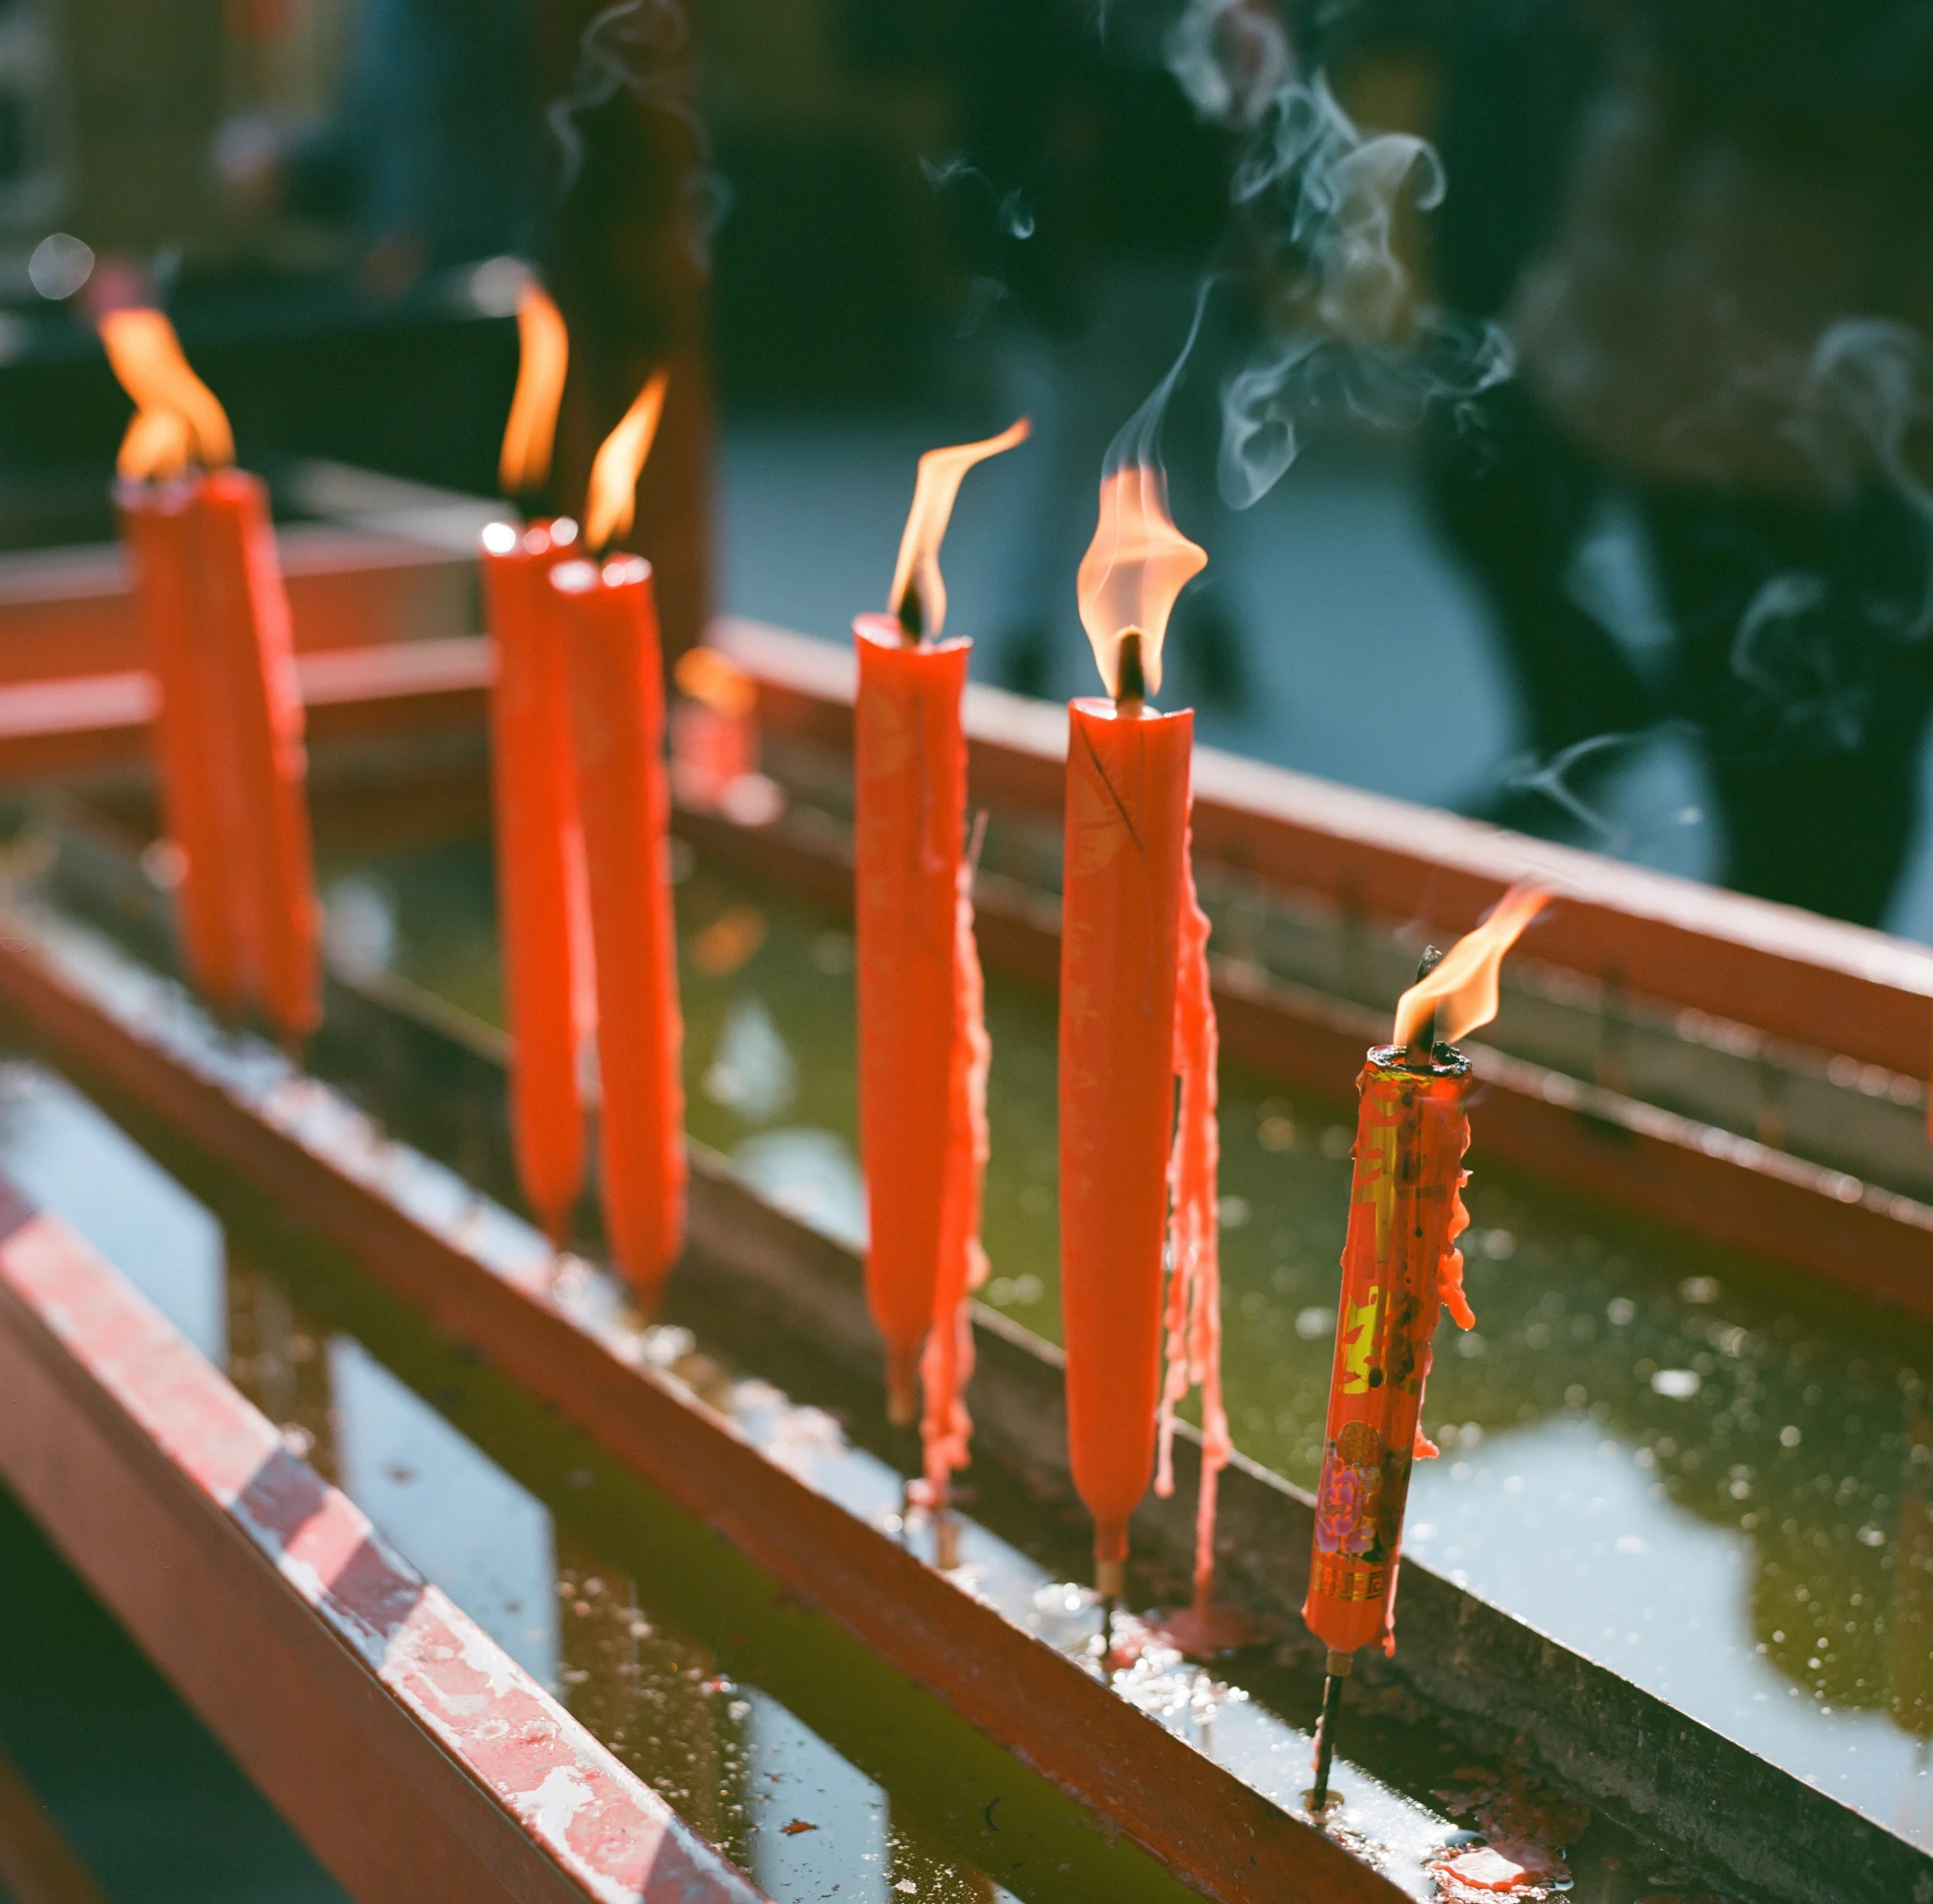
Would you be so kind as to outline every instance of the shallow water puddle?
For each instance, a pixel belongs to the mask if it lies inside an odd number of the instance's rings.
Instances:
[[[1409,1548],[1490,1599],[1933,1850],[1933,1329],[1484,1163],[1481,1102],[1474,1105],[1468,1281],[1479,1327],[1439,1337],[1424,1422],[1444,1454],[1416,1471]],[[680,883],[690,1126],[775,1201],[850,1242],[864,1229],[857,1163],[851,937],[828,919],[700,863]],[[1228,1412],[1241,1450],[1305,1486],[1312,1485],[1323,1419],[1352,1137],[1347,1110],[1231,1068],[1222,1077],[1222,1234]],[[988,1300],[1043,1336],[1057,1336],[1053,1018],[1050,1000],[990,976],[992,1154],[987,1189]],[[488,853],[481,843],[361,864],[339,875],[331,905],[361,951],[481,1015],[500,1021]]]

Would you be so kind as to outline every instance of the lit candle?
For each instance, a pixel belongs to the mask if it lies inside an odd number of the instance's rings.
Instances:
[[[653,1307],[683,1243],[686,1164],[683,1135],[682,1039],[669,869],[669,789],[664,755],[665,689],[650,566],[638,557],[563,562],[550,575],[564,637],[594,952],[600,1081],[600,1190],[613,1256],[646,1305]],[[630,526],[635,490],[662,409],[665,379],[659,372],[597,453],[586,515],[586,548],[599,553]]]
[[[577,529],[568,518],[515,527],[494,523],[483,535],[483,593],[497,661],[492,694],[492,772],[506,1013],[511,1036],[511,1122],[514,1159],[522,1192],[555,1244],[566,1241],[570,1212],[583,1188],[587,1148],[579,1063],[595,1019],[590,928],[563,633],[549,571],[576,550]],[[520,302],[521,369],[504,442],[500,476],[506,494],[528,493],[545,483],[569,344],[549,298],[532,286]]]
[[[214,685],[203,678],[208,650],[197,638],[197,594],[187,513],[193,485],[181,480],[150,481],[161,472],[142,455],[124,456],[117,497],[120,531],[131,560],[137,623],[158,695],[153,729],[162,830],[174,849],[173,898],[187,976],[224,1016],[235,1019],[244,1009],[247,994],[239,895],[224,856],[225,834]],[[143,432],[152,446],[160,433]]]
[[[1163,1313],[1162,1258],[1173,1182],[1176,1301],[1183,1360],[1215,1341],[1213,1032],[1205,969],[1206,927],[1195,906],[1189,862],[1191,711],[1157,714],[1145,701],[1160,685],[1161,640],[1175,597],[1207,559],[1169,521],[1160,471],[1137,461],[1103,479],[1097,533],[1079,569],[1079,610],[1110,697],[1071,703],[1066,778],[1059,1038],[1060,1264],[1071,1466],[1076,1487],[1095,1522],[1096,1585],[1109,1599],[1124,1590],[1128,1519],[1148,1487],[1156,1453]],[[1225,1427],[1209,1419],[1203,1489],[1225,1441]],[[1176,1069],[1182,1074],[1182,1126],[1174,1130]]]
[[[1370,1049],[1361,1076],[1352,1186],[1305,1619],[1329,1650],[1312,1804],[1324,1805],[1340,1693],[1356,1650],[1372,1641],[1393,1652],[1393,1612],[1403,1518],[1413,1459],[1436,1454],[1418,1426],[1433,1336],[1443,1306],[1467,1330],[1475,1321],[1462,1290],[1462,1257],[1455,1240],[1469,1221],[1460,1196],[1469,1135],[1464,1103],[1471,1067],[1453,1042],[1495,1016],[1501,958],[1547,900],[1541,890],[1514,887],[1484,924],[1423,972],[1398,1002],[1393,1043]]]
[[[121,459],[135,470],[172,443],[206,466],[158,506],[124,489],[124,519],[135,520],[138,602],[163,704],[158,748],[165,822],[178,836],[191,886],[218,869],[222,900],[194,891],[183,905],[184,943],[220,1004],[246,991],[278,1031],[296,1041],[320,1022],[320,924],[306,796],[303,710],[295,673],[290,617],[263,484],[229,465],[234,446],[220,405],[188,366],[166,317],[154,310],[124,309],[103,316],[100,330],[116,373],[139,407]],[[220,925],[231,934],[234,955],[211,950]]]
[[[923,455],[886,614],[860,616],[853,625],[860,673],[856,710],[856,903],[861,1146],[871,1219],[865,1283],[870,1310],[886,1344],[888,1413],[898,1425],[922,1418],[927,1490],[935,1508],[945,1505],[951,1474],[966,1462],[970,1422],[962,1397],[972,1363],[969,1292],[984,1276],[978,1217],[987,1144],[984,1099],[988,1055],[965,842],[966,751],[961,712],[972,644],[940,639],[947,607],[938,554],[961,482],[967,468],[1024,440],[1024,419],[997,437]],[[925,1408],[918,1411],[916,1370],[924,1377]]]

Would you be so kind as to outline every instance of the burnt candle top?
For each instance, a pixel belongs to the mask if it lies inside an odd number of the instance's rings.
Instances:
[[[568,595],[587,595],[599,590],[640,586],[651,576],[651,565],[643,558],[633,555],[619,555],[600,563],[585,559],[562,562],[550,572],[553,587]]]
[[[570,517],[560,517],[534,520],[520,526],[509,522],[493,522],[483,529],[480,540],[485,554],[493,558],[506,559],[516,556],[535,558],[558,554],[575,546],[578,539],[578,525]]]

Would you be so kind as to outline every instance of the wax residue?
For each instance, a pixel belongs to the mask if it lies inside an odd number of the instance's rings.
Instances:
[[[1199,905],[1191,872],[1191,838],[1185,844],[1175,1011],[1175,1069],[1181,1081],[1177,1126],[1169,1164],[1170,1207],[1165,1355],[1155,1488],[1164,1498],[1173,1492],[1172,1445],[1175,1406],[1197,1385],[1202,1395],[1202,1459],[1197,1503],[1194,1593],[1196,1610],[1205,1612],[1212,1584],[1217,1482],[1233,1448],[1222,1399],[1218,1222],[1217,1029],[1205,953],[1211,925]]]
[[[928,1333],[922,1359],[924,1406],[922,1425],[928,1497],[934,1507],[945,1505],[951,1474],[968,1463],[971,1421],[963,1397],[973,1363],[969,1296],[986,1279],[987,1265],[980,1238],[982,1188],[989,1147],[985,1096],[991,1049],[983,1018],[983,979],[974,937],[971,884],[976,854],[969,853],[959,868],[956,911],[955,1029],[950,1066],[950,1141],[934,1324]]]
[[[1446,1230],[1444,1251],[1439,1264],[1439,1286],[1442,1302],[1460,1328],[1468,1330],[1474,1327],[1475,1317],[1463,1286],[1464,1258],[1456,1240],[1469,1225],[1470,1219],[1462,1197],[1462,1190],[1469,1180],[1469,1171],[1459,1170],[1452,1194],[1450,1215]]]

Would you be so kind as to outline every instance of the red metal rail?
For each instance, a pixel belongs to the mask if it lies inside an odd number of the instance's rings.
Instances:
[[[466,633],[476,627],[475,562],[406,539],[321,525],[299,525],[279,530],[276,540],[288,589],[297,652],[329,650]],[[0,685],[123,673],[141,668],[143,647],[136,625],[125,558],[115,544],[23,553],[0,558]]]
[[[1533,1170],[1643,1215],[1814,1274],[1872,1299],[1933,1317],[1933,1207],[1728,1131],[1485,1047],[1469,1046],[1481,1094],[1477,1153]],[[1341,1099],[1349,1095],[1366,1047],[1387,1037],[1387,1020],[1362,1007],[1273,979],[1251,965],[1210,955],[1211,976],[1224,1053]],[[748,830],[712,816],[683,813],[675,825],[701,851],[788,891],[849,911],[854,893],[850,841],[826,830],[790,824]],[[975,886],[976,934],[987,964],[1050,988],[1058,981],[1059,924],[1056,904],[1005,879],[983,874]]]
[[[58,1220],[35,1210],[0,1180],[0,1473],[87,1580],[353,1896],[398,1904],[587,1898],[671,1904],[759,1904],[761,1893],[682,1822],[463,1614],[386,1546],[357,1507],[286,1449],[275,1429],[112,1268]],[[25,1896],[79,1902],[42,1838],[34,1864],[0,1865]],[[18,1874],[45,1878],[37,1893]]]
[[[619,1355],[552,1300],[541,1261],[524,1274],[487,1265],[457,1233],[395,1199],[337,1121],[314,1115],[302,1087],[258,1104],[169,1049],[167,1039],[82,989],[36,949],[29,929],[0,943],[0,1007],[88,1076],[102,1080],[265,1189],[287,1210],[344,1248],[442,1328],[480,1348],[510,1377],[557,1408],[613,1455],[1067,1793],[1111,1819],[1130,1840],[1183,1881],[1228,1904],[1371,1904],[1403,1895],[1391,1882],[1135,1709],[1082,1669],[767,1458],[681,1384]]]
[[[1933,1073],[1933,952],[1894,938],[1522,836],[1205,748],[1196,755],[1194,841],[1200,857],[1369,919],[1464,932],[1517,878],[1541,879],[1564,897],[1537,932],[1537,956],[1666,1003],[1689,1006],[1812,1046],[1922,1076]],[[763,722],[850,753],[855,666],[849,649],[745,621],[721,621],[711,636],[758,679]],[[969,783],[974,801],[1043,817],[1059,815],[1066,729],[1060,708],[975,686],[968,690]]]
[[[0,1885],[15,1904],[104,1904],[102,1894],[37,1797],[5,1754],[0,1752]]]
[[[483,733],[494,660],[485,638],[459,636],[304,652],[296,658],[311,747],[388,737],[454,731]],[[156,707],[157,688],[147,671],[132,669],[0,685],[0,785],[145,771],[151,759],[148,732]]]
[[[1515,878],[1548,880],[1566,901],[1538,930],[1539,956],[1661,1002],[1688,1006],[1808,1045],[1913,1074],[1933,1074],[1933,952],[1898,940],[1205,749],[1197,754],[1195,840],[1202,857],[1367,918],[1464,931]],[[149,704],[118,551],[54,552],[0,562],[0,783],[143,766]],[[474,565],[439,550],[349,531],[298,527],[280,537],[300,649],[318,655],[426,636],[453,637],[472,617]],[[482,730],[489,661],[485,646],[451,643],[425,676],[393,676],[338,652],[312,686],[316,741],[454,725]],[[847,649],[756,624],[726,619],[712,633],[758,679],[766,724],[850,752],[853,661]],[[974,799],[1047,818],[1059,812],[1066,727],[1061,709],[977,687],[969,691],[967,713]]]

